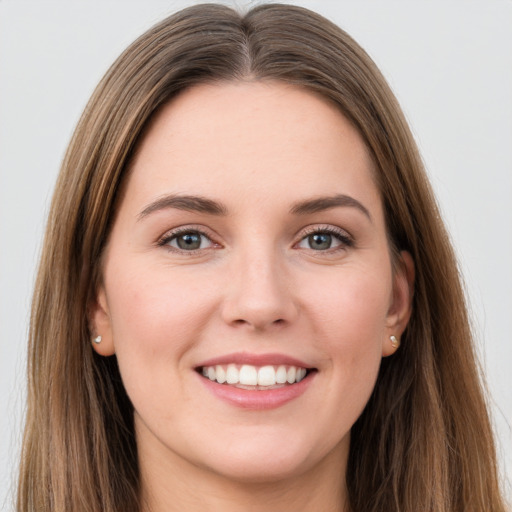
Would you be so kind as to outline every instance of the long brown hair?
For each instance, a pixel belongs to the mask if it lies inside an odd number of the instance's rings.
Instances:
[[[332,101],[360,133],[374,158],[392,249],[410,251],[416,268],[413,314],[397,354],[383,360],[373,395],[352,430],[347,475],[350,507],[354,512],[417,511],[500,512],[504,510],[497,475],[494,443],[476,361],[457,264],[410,130],[391,90],[371,59],[345,32],[322,17],[303,8],[272,4],[259,6],[243,15],[220,5],[201,5],[182,10],[146,32],[121,55],[100,83],[85,110],[69,146],[53,198],[34,297],[30,327],[28,405],[17,506],[18,512],[135,512],[139,510],[139,481],[132,407],[122,384],[115,357],[101,358],[91,348],[87,312],[101,276],[101,256],[112,224],[116,203],[133,152],[156,111],[181,91],[198,83],[239,80],[276,80],[297,85]]]

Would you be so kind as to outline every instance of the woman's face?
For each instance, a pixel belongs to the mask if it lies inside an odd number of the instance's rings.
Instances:
[[[279,83],[246,82],[196,86],[180,95],[159,112],[135,155],[105,253],[102,284],[93,313],[93,327],[104,339],[95,349],[103,355],[116,354],[126,390],[134,406],[137,442],[142,467],[155,472],[195,468],[242,481],[263,481],[288,477],[327,467],[341,471],[346,462],[350,430],[372,393],[382,356],[394,352],[388,336],[401,334],[409,316],[412,265],[407,254],[393,273],[380,195],[372,178],[373,164],[360,137],[337,109],[309,92]]]

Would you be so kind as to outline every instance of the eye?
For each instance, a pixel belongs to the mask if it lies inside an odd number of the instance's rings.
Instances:
[[[353,241],[350,236],[343,231],[331,228],[324,228],[320,229],[316,228],[315,230],[311,231],[301,239],[298,245],[299,248],[310,249],[316,251],[324,251],[340,249],[353,246]]]
[[[171,249],[181,251],[186,251],[190,252],[207,248],[213,246],[214,244],[210,238],[204,233],[197,230],[187,229],[173,232],[168,234],[157,245],[170,247]]]

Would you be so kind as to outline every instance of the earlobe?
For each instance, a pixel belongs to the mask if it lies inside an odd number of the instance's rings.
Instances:
[[[98,291],[96,298],[89,308],[89,318],[91,342],[94,350],[99,354],[103,356],[110,356],[115,353],[115,349],[113,341],[111,321],[106,295],[103,286]]]
[[[383,356],[385,357],[394,353],[399,347],[401,337],[409,321],[412,311],[412,303],[414,291],[415,268],[413,259],[409,252],[405,251],[401,251],[395,270],[393,278],[393,295],[392,300],[386,321],[386,335],[383,344]]]

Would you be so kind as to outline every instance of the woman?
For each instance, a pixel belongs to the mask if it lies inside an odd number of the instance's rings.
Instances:
[[[31,329],[29,403],[17,510],[270,510],[504,510],[497,482],[493,442],[475,362],[465,306],[454,257],[410,132],[389,88],[371,60],[343,31],[311,12],[288,6],[259,6],[244,16],[221,6],[196,6],[166,19],[132,44],[105,76],[86,109],[70,145],[54,197],[34,300]]]

